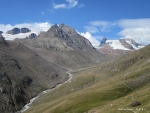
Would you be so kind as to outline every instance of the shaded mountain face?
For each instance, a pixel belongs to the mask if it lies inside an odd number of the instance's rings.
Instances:
[[[42,58],[35,52],[31,50],[25,46],[19,43],[8,41],[6,41],[2,38],[0,38],[0,113],[15,113],[15,112],[20,110],[26,104],[30,102],[28,101],[42,91],[55,86],[55,85],[65,81],[68,79],[68,75],[66,75],[66,70],[50,62],[49,62]]]
[[[87,66],[112,60],[114,58],[104,54],[103,53],[99,53],[91,44],[89,40],[88,40],[84,37],[80,35],[71,27],[64,24],[59,25],[55,24],[46,32],[41,32],[36,38],[32,39],[28,39],[16,40],[27,46],[38,53],[41,57],[45,58],[46,60],[54,62],[62,66],[69,68],[79,68]]]
[[[13,29],[6,32],[8,34],[14,35],[17,34],[22,33],[26,33],[31,32],[31,30],[27,28],[20,28],[22,29],[18,28],[13,28]]]
[[[112,40],[107,40],[105,37],[101,42],[100,47],[99,45],[98,51],[108,54],[113,55],[123,55],[127,53],[131,52],[135,50],[137,50],[144,47],[143,45],[138,43],[131,39],[125,38],[126,39]]]

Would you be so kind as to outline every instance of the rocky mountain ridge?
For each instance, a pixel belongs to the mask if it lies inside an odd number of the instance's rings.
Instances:
[[[102,62],[104,62],[110,59],[114,59],[111,56],[100,53],[92,46],[91,42],[84,37],[79,34],[71,27],[64,24],[61,24],[59,25],[56,24],[52,26],[51,27],[47,32],[41,32],[36,38],[32,39],[24,39],[16,40],[16,41],[21,43],[33,50],[37,52],[40,56],[46,59],[62,66],[64,66],[67,68],[80,68],[84,66],[88,66]]]

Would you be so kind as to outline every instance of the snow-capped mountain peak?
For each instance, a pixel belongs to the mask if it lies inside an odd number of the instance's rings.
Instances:
[[[100,45],[100,48],[104,47],[105,45],[109,45],[110,47],[114,49],[129,50],[137,50],[144,47],[144,45],[138,43],[133,40],[128,38],[124,38],[123,40],[123,38],[118,40],[107,40],[106,37],[104,41],[103,39]]]
[[[105,38],[103,39],[102,40],[100,45],[97,49],[97,50],[103,53],[113,55],[123,55],[130,52],[134,50],[137,50],[146,46],[143,45],[138,43],[133,40],[128,38],[124,38],[124,39],[122,38],[118,40],[108,40]]]

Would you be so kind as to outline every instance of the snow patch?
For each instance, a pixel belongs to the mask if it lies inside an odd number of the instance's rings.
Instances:
[[[107,40],[106,43],[110,45],[113,49],[118,49],[127,50],[131,50],[126,48],[119,42],[121,41],[118,40]]]

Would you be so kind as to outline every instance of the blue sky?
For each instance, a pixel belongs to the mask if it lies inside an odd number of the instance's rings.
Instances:
[[[103,36],[109,39],[127,38],[131,38],[139,42],[146,44],[150,41],[150,12],[149,14],[150,9],[149,4],[150,4],[150,0],[1,0],[0,15],[1,13],[0,24],[0,30],[6,30],[12,27],[19,26],[27,26],[27,24],[33,27],[33,29],[40,30],[46,30],[52,25],[56,23],[59,24],[64,23],[67,25],[71,26],[84,36],[91,40],[96,39],[100,41]],[[33,25],[37,26],[34,29]],[[92,42],[95,43],[97,42]]]

